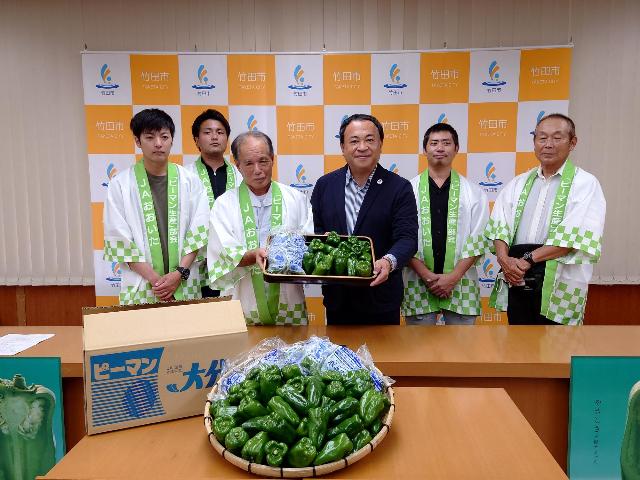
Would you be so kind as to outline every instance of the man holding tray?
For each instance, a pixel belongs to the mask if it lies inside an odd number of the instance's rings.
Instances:
[[[207,259],[209,280],[212,289],[230,292],[233,288],[233,299],[240,299],[247,324],[260,325],[307,324],[307,318],[304,293],[301,285],[289,284],[265,283],[260,267],[266,260],[266,241],[270,231],[281,230],[311,232],[313,228],[311,210],[304,194],[290,187],[272,180],[274,153],[271,139],[264,133],[257,131],[249,131],[241,134],[234,140],[231,147],[232,153],[243,179],[240,185],[226,192],[216,199],[210,214]]]
[[[376,260],[373,273],[377,276],[368,287],[326,285],[322,288],[328,324],[400,324],[400,306],[403,296],[402,269],[416,252],[418,228],[416,202],[409,182],[379,165],[384,135],[382,125],[375,117],[363,114],[355,114],[345,120],[340,127],[340,143],[347,165],[321,177],[316,184],[311,200],[316,234],[332,231],[342,234],[369,236],[372,240]]]

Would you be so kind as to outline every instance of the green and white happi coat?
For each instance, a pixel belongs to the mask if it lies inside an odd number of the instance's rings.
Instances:
[[[303,286],[285,283],[274,285],[263,281],[260,268],[256,265],[240,267],[238,265],[244,254],[255,246],[248,246],[246,233],[243,223],[247,221],[247,215],[241,212],[240,186],[223,194],[216,200],[210,215],[207,260],[210,288],[221,290],[223,295],[232,294],[232,298],[240,300],[247,324],[307,325],[307,314]],[[278,222],[281,229],[313,233],[313,219],[310,206],[304,194],[288,186],[273,181],[271,189],[272,197],[272,215],[278,202],[273,184],[277,185],[281,198],[281,218]],[[268,297],[273,301],[274,315],[266,319],[260,313],[257,299]],[[275,299],[272,295],[276,286],[280,287]],[[261,287],[265,290],[257,295],[255,288]],[[255,229],[255,223],[247,225],[248,229]]]
[[[450,273],[457,263],[463,259],[483,255],[489,251],[489,242],[483,234],[489,215],[487,196],[480,188],[452,170],[449,195],[447,229],[447,242],[444,269],[444,273]],[[481,315],[480,293],[477,269],[473,265],[467,271],[452,291],[451,297],[442,299],[432,294],[415,271],[409,267],[404,268],[403,277],[405,286],[402,312],[405,317],[436,312],[443,309],[466,315]],[[428,269],[433,270],[433,256],[430,226],[430,208],[428,170],[411,180],[418,208],[419,223],[418,240],[418,250],[415,257],[424,262]]]
[[[185,168],[195,175],[201,182],[207,196],[209,209],[212,209],[215,202],[215,198],[209,175],[201,156],[199,156],[197,160]],[[224,161],[227,167],[226,172],[227,175],[225,191],[230,190],[239,186],[243,179],[242,175],[235,165],[225,158]],[[206,249],[202,249],[198,254],[197,260],[200,266],[199,270],[200,274],[201,286],[208,286],[208,276],[206,260]]]
[[[542,293],[541,314],[554,322],[570,325],[582,324],[587,295],[588,284],[592,276],[593,266],[600,258],[602,237],[606,210],[606,202],[599,182],[593,175],[575,166],[568,159],[563,166],[561,179],[552,208],[548,235],[544,244],[575,249],[569,254],[546,262]],[[511,247],[533,181],[540,166],[518,176],[506,185],[497,197],[485,234],[491,240],[501,240]],[[508,305],[508,285],[501,272],[495,282],[490,302],[491,307],[505,311]]]
[[[157,252],[160,248],[155,223],[155,211],[148,187],[144,185],[146,174],[143,169],[142,176],[137,179],[134,166],[116,175],[110,182],[104,206],[104,260],[120,262],[122,275],[121,280],[120,304],[156,303],[160,300],[154,295],[150,283],[128,267],[127,262],[146,262],[152,265],[159,275],[163,275],[163,267],[157,268]],[[208,211],[207,198],[199,179],[180,165],[169,163],[168,184],[167,188],[169,224],[168,246],[171,272],[182,257],[205,246],[208,235]],[[189,280],[182,282],[175,295],[176,299],[192,299],[201,297],[199,266],[197,261],[190,267],[191,273]]]

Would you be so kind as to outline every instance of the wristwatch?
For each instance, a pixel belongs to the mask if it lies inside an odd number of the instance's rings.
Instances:
[[[535,265],[536,262],[534,261],[532,256],[532,252],[528,251],[523,254],[522,259],[526,260],[531,266]]]
[[[181,275],[182,280],[187,281],[190,275],[190,270],[187,268],[178,266],[177,268],[176,266],[176,271],[178,271]]]

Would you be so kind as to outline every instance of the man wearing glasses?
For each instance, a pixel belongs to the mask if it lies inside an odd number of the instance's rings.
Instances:
[[[509,323],[517,325],[553,325],[560,324],[577,325],[582,324],[589,280],[592,276],[593,264],[599,261],[606,208],[606,204],[600,184],[594,176],[574,165],[568,157],[577,142],[574,122],[562,113],[544,116],[537,124],[534,133],[534,151],[540,166],[516,177],[504,187],[496,200],[485,234],[494,244],[496,256],[501,268],[491,296],[490,306],[507,312]]]

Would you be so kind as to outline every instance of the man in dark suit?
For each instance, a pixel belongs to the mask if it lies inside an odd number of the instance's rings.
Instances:
[[[347,165],[320,178],[315,186],[311,201],[313,211],[315,231],[319,234],[334,230],[340,234],[364,235],[372,238],[376,260],[373,271],[376,277],[368,287],[322,286],[328,324],[400,324],[400,307],[403,295],[402,269],[417,251],[418,224],[416,203],[410,183],[405,179],[385,169],[378,163],[381,153],[384,136],[382,125],[374,116],[355,114],[345,120],[340,127],[340,143]]]

